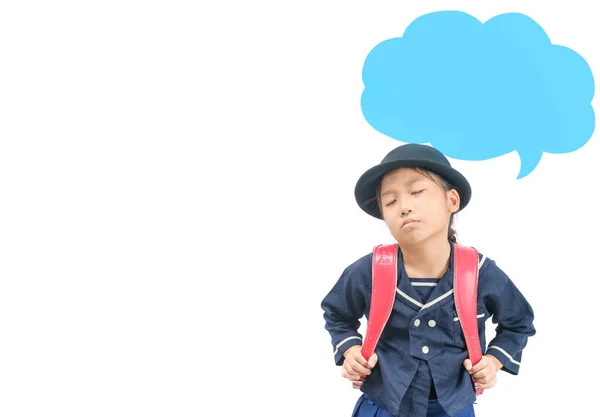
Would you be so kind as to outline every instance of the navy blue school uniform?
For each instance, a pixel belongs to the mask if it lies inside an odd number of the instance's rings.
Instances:
[[[451,417],[460,415],[474,404],[476,397],[471,377],[462,363],[469,356],[454,302],[453,291],[453,252],[452,248],[449,268],[441,279],[410,279],[405,272],[401,252],[398,251],[398,285],[393,309],[376,348],[378,363],[361,386],[362,396],[357,403],[355,413],[366,401],[385,408],[391,415],[398,417],[426,417],[428,408],[438,407]],[[493,261],[480,253],[477,312],[481,351],[494,356],[503,364],[502,370],[514,375],[518,374],[523,350],[530,336],[536,333],[533,323],[534,314],[531,306],[511,280]],[[343,353],[352,345],[362,345],[362,336],[358,331],[362,316],[368,317],[371,299],[372,271],[372,252],[348,266],[322,302],[326,329],[331,337],[336,365],[341,366],[344,360]],[[495,336],[487,346],[485,335],[485,321],[490,318],[497,325]]]

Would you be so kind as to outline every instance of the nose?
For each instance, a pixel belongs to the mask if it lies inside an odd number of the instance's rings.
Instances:
[[[409,196],[402,195],[396,197],[395,203],[391,206],[391,210],[393,211],[395,216],[399,216],[403,218],[413,213],[413,207],[414,209],[413,202]]]
[[[400,213],[402,217],[406,216],[412,212],[412,209],[408,207],[406,203],[405,203],[400,206]]]

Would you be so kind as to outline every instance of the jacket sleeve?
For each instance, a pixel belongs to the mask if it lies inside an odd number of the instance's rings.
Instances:
[[[482,276],[487,292],[485,299],[486,308],[491,314],[492,323],[496,324],[496,336],[489,342],[486,354],[492,355],[501,362],[503,366],[502,370],[514,375],[518,374],[521,363],[522,353],[530,337],[536,333],[533,323],[534,315],[533,309],[524,296],[506,274],[492,260],[488,260],[489,264]]]
[[[343,364],[344,359],[343,354],[347,349],[354,345],[362,345],[362,336],[358,331],[360,324],[360,320],[364,313],[366,304],[364,297],[364,285],[361,285],[361,274],[353,273],[347,268],[323,300],[321,306],[324,312],[323,316],[325,320],[325,329],[329,332],[332,342],[335,364],[339,366]]]

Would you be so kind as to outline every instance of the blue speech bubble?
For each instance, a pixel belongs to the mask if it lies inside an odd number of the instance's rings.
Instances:
[[[590,139],[595,127],[595,115],[591,104],[594,94],[594,78],[586,61],[572,49],[552,44],[543,29],[528,16],[516,13],[498,15],[484,23],[465,13],[456,11],[434,12],[420,17],[410,24],[402,37],[385,40],[372,49],[366,58],[363,69],[364,90],[361,99],[362,112],[368,123],[379,132],[406,143],[429,143],[451,158],[475,161],[486,160],[515,151],[520,155],[521,166],[518,178],[523,178],[534,170],[545,153],[567,153],[579,149]]]

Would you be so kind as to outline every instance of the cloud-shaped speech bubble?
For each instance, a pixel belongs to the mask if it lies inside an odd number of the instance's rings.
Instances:
[[[487,160],[516,150],[522,160],[518,178],[525,177],[535,169],[544,153],[566,153],[579,149],[590,139],[595,127],[595,116],[591,103],[594,93],[594,78],[586,61],[572,49],[552,44],[543,29],[528,16],[516,13],[498,15],[484,23],[465,13],[456,11],[443,11],[420,16],[410,24],[401,38],[388,39],[375,46],[367,56],[363,69],[364,90],[360,101],[364,117],[373,128],[395,139],[408,143],[430,143],[449,157],[466,160]]]

